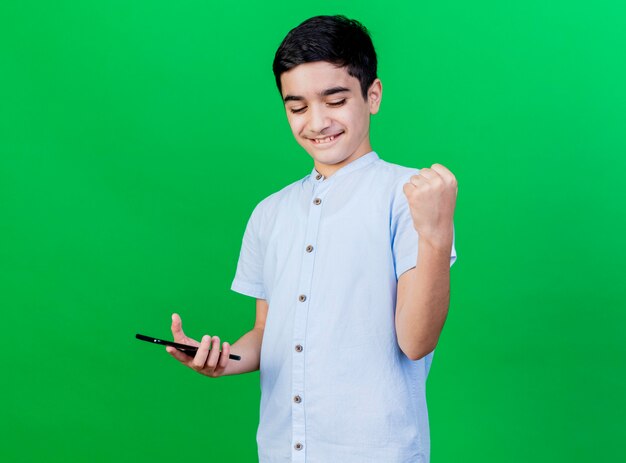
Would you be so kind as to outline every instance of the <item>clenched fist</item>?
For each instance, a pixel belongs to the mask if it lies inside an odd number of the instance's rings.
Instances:
[[[419,235],[420,241],[425,241],[429,244],[438,247],[451,247],[453,231],[453,221],[457,192],[457,182],[455,176],[447,168],[440,164],[434,164],[429,168],[420,169],[418,174],[411,177],[409,182],[404,185],[403,190],[406,195],[415,228]]]

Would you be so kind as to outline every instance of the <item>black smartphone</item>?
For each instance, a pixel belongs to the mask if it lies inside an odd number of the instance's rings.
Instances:
[[[196,347],[156,338],[146,336],[140,334],[136,334],[137,339],[156,344],[167,346],[171,346],[188,355],[194,357],[196,353],[198,348]],[[241,360],[241,356],[234,354],[230,354],[228,359],[237,360]]]

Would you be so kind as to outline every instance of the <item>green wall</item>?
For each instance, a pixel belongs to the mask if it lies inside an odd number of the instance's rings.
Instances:
[[[259,394],[258,373],[212,380],[185,369],[158,348],[134,340],[135,332],[169,338],[170,313],[179,310],[188,333],[196,338],[206,333],[233,341],[254,323],[254,300],[230,292],[244,226],[256,202],[311,171],[311,160],[292,139],[271,74],[273,53],[287,30],[312,15],[343,13],[367,24],[377,47],[385,92],[381,112],[373,118],[372,144],[384,160],[419,168],[441,162],[456,174],[460,184],[456,220],[458,262],[453,268],[452,304],[428,382],[433,462],[626,462],[626,305],[623,238],[626,234],[623,176],[626,165],[626,5],[623,1],[427,2],[315,2],[314,7],[281,2],[141,1],[3,1],[0,7],[0,284],[3,343],[0,406],[0,462],[54,462],[255,461]]]

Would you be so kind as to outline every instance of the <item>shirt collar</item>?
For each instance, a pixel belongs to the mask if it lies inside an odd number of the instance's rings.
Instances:
[[[379,157],[375,151],[370,151],[370,152],[362,156],[337,170],[329,179],[342,176],[352,172],[366,166],[379,159]],[[307,180],[314,183],[318,183],[326,180],[314,167],[310,175],[309,175]]]

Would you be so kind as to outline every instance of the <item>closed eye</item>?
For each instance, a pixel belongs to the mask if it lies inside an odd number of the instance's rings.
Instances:
[[[295,114],[301,113],[307,108],[305,105],[304,107],[296,108],[291,108],[290,111]]]
[[[346,99],[345,98],[340,100],[329,102],[327,104],[332,107],[338,107],[343,105],[346,101]]]

